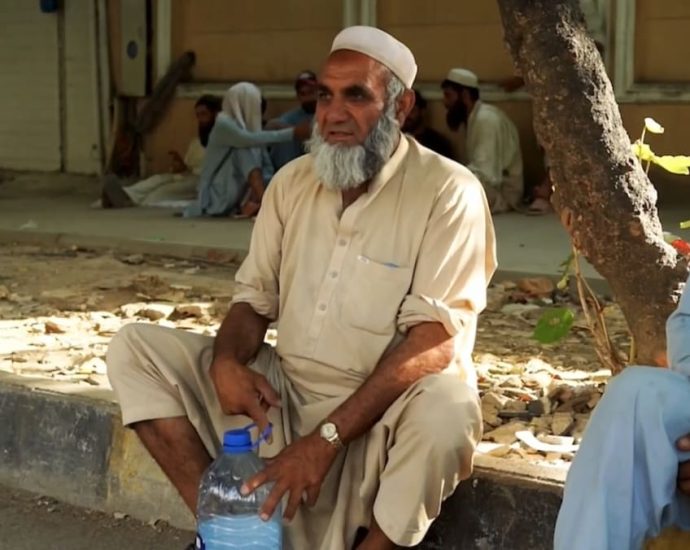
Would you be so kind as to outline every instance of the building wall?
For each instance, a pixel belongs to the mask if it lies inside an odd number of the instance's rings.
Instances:
[[[82,173],[99,173],[101,165],[100,132],[100,100],[96,78],[98,63],[96,45],[96,14],[94,1],[71,0],[64,3],[64,97],[64,117],[65,131],[63,147],[64,169],[69,172]]]
[[[99,97],[97,79],[98,62],[96,44],[96,0],[64,0],[56,13],[42,13],[38,2],[19,0],[3,0],[0,4],[0,62],[3,68],[0,83],[0,167],[13,169],[51,171],[63,169],[67,171],[81,173],[99,173],[101,165]]]
[[[172,53],[174,59],[189,49],[197,53],[195,72],[196,80],[212,82],[216,81],[247,80],[262,82],[288,81],[306,67],[318,67],[334,36],[342,26],[342,8],[340,0],[172,0]]]
[[[191,48],[198,54],[193,78],[198,82],[232,82],[245,79],[262,84],[280,84],[289,86],[294,75],[305,68],[317,69],[326,55],[332,38],[342,26],[342,2],[335,0],[257,0],[249,3],[239,0],[172,0],[172,58]],[[377,25],[392,33],[409,45],[415,54],[419,65],[418,82],[425,83],[433,90],[451,66],[465,66],[474,70],[485,83],[494,83],[513,75],[512,63],[503,43],[501,25],[496,3],[449,0],[377,0]],[[682,40],[690,21],[690,3],[686,0],[636,0],[637,8],[635,63],[636,80],[640,82],[681,82],[690,80],[690,68],[684,60],[690,56],[690,41]],[[647,104],[621,103],[621,111],[625,126],[634,138],[638,136],[644,116],[653,116],[665,125],[666,133],[653,139],[652,146],[661,153],[690,153],[690,117],[690,103],[668,103],[660,100]],[[191,99],[176,98],[165,121],[146,140],[145,153],[148,169],[154,171],[167,169],[169,148],[183,151],[195,130]],[[508,113],[517,125],[520,135],[528,184],[538,181],[543,172],[541,155],[532,128],[530,100],[508,95],[493,102]],[[439,99],[430,100],[430,121],[434,127],[450,135],[461,150],[463,136],[446,132],[444,111]],[[686,184],[681,177],[652,173],[664,196]],[[289,99],[269,99],[269,113],[274,114],[295,106]]]
[[[475,71],[483,81],[493,82],[513,75],[512,60],[503,45],[503,34],[497,3],[492,1],[477,2],[450,0],[425,0],[423,4],[417,0],[378,0],[377,25],[406,43],[415,54],[419,68],[418,81],[441,81],[450,67],[465,67]]]
[[[58,15],[41,13],[37,2],[28,2],[24,0],[3,0],[0,4],[0,63],[2,70],[0,93],[0,167],[14,169],[59,170],[61,165],[60,98],[60,77],[58,57]]]
[[[690,57],[690,41],[688,34],[690,27],[690,2],[686,0],[636,0],[635,59],[635,79],[640,82],[683,82],[690,83],[690,65],[687,61]]]

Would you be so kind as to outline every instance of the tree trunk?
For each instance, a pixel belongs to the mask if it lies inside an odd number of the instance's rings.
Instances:
[[[688,265],[671,246],[664,242],[656,205],[657,194],[632,151],[604,65],[593,41],[588,34],[578,0],[498,0],[506,41],[515,63],[533,100],[534,127],[537,138],[548,156],[554,188],[553,203],[575,246],[607,281],[627,320],[637,348],[637,362],[641,364],[663,364],[665,355],[665,321],[676,305],[681,287],[687,276]]]

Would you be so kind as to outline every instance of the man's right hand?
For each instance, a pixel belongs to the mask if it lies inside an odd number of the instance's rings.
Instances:
[[[211,364],[209,373],[217,394],[223,412],[228,415],[242,414],[250,417],[257,425],[262,433],[269,424],[267,412],[271,406],[277,407],[281,406],[279,395],[264,376],[251,370],[246,366],[233,361],[218,359]]]
[[[683,493],[690,496],[690,461],[686,461],[679,464],[677,480],[677,488]],[[678,450],[684,452],[690,452],[690,435],[686,435],[677,440],[676,445]]]
[[[293,136],[295,140],[300,141],[305,141],[309,139],[311,135],[312,131],[312,122],[310,119],[306,119],[294,127],[293,132]]]

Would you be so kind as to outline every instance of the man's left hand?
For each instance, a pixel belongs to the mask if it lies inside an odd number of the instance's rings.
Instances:
[[[686,495],[690,495],[690,461],[680,462],[677,477],[677,485],[679,490]],[[678,451],[685,452],[690,451],[690,435],[687,435],[680,438],[676,443]]]
[[[288,501],[284,514],[285,520],[292,520],[305,494],[307,506],[313,506],[317,501],[322,483],[326,476],[338,453],[337,449],[331,444],[323,439],[316,433],[312,433],[298,440],[284,449],[274,458],[269,460],[265,469],[247,481],[242,488],[242,494],[248,494],[267,483],[274,483],[274,487],[265,502],[260,512],[261,518],[266,521],[271,517],[285,493],[289,494]]]

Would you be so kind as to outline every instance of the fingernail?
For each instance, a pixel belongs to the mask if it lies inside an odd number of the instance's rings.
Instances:
[[[260,515],[260,519],[264,521],[268,521],[269,517],[267,514],[263,513]]]
[[[249,489],[246,485],[242,485],[240,489],[240,493],[244,496],[248,495],[249,493]]]

